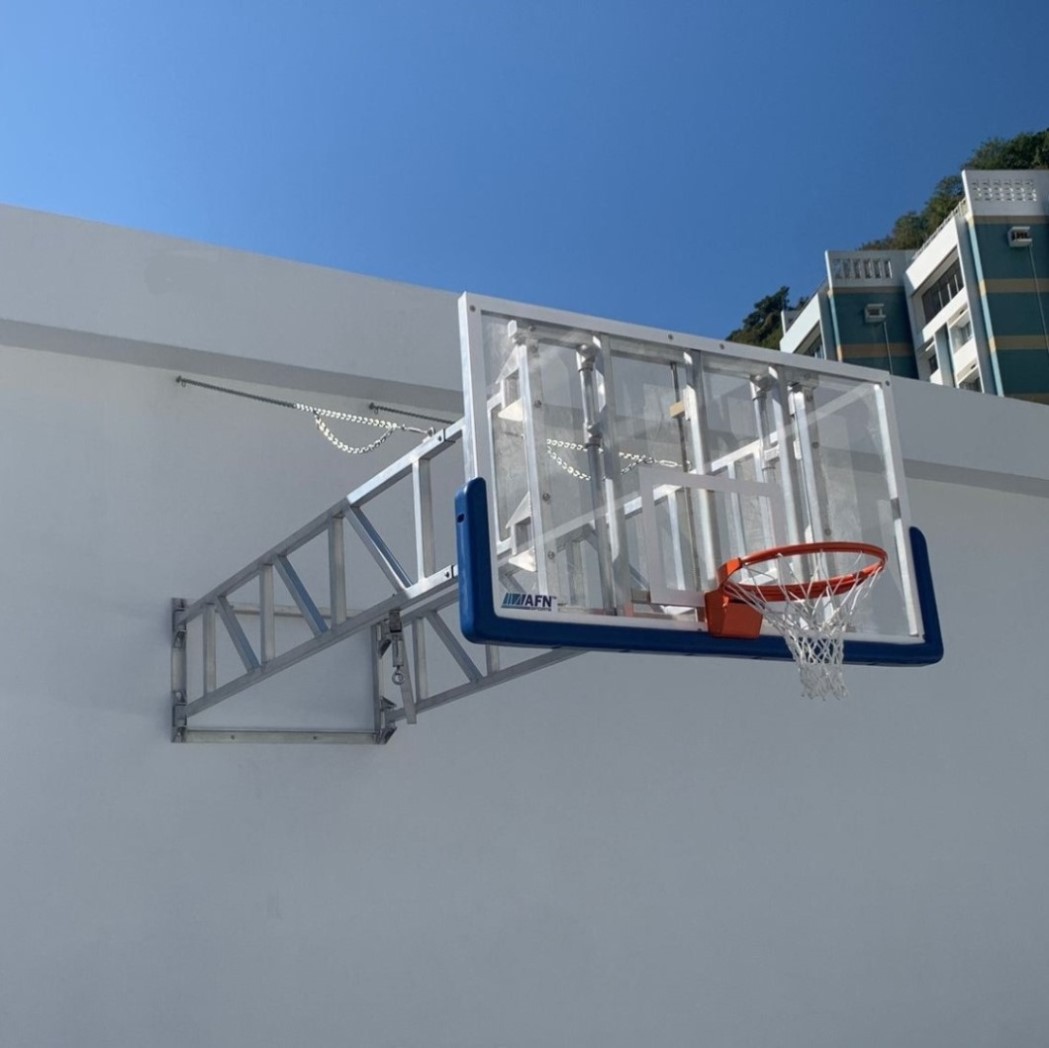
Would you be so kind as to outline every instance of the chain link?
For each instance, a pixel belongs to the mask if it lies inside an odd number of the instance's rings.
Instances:
[[[364,446],[354,447],[347,444],[338,438],[325,423],[320,413],[314,413],[314,421],[321,434],[337,449],[351,455],[357,455],[369,453],[385,443],[395,429],[404,428],[398,426],[387,430],[373,442]]]
[[[546,443],[548,456],[563,470],[575,479],[580,480],[591,480],[589,474],[573,466],[556,453],[552,448],[582,452],[587,450],[587,446],[583,444],[547,438]],[[627,463],[621,470],[621,475],[625,475],[642,465],[657,465],[670,468],[680,468],[678,463],[667,460],[658,460],[651,456],[631,452],[619,451],[619,457]]]
[[[385,429],[390,432],[397,430],[405,430],[409,428],[399,423],[387,420],[351,414],[295,402],[292,406],[297,410],[312,414],[315,419],[326,418]],[[412,430],[418,432],[422,431]]]
[[[555,452],[548,448],[548,454],[552,461],[570,476],[578,480],[590,480],[590,475],[574,467],[564,460]]]

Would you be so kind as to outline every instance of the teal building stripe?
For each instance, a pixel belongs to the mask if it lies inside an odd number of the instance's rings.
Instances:
[[[1041,338],[1043,334],[1042,321],[1043,314],[1049,319],[1049,295],[1041,294],[1041,310],[1039,306],[1039,295],[1032,291],[1027,293],[1019,292],[990,292],[985,295],[995,337],[1026,335],[1030,335]]]
[[[876,338],[883,346],[887,335],[889,343],[898,342],[913,343],[905,292],[899,288],[872,293],[865,291],[834,291],[831,299],[836,318],[836,330],[839,345],[871,342]],[[879,302],[884,306],[886,316],[885,327],[880,323],[867,323],[865,319],[865,306]]]
[[[1042,277],[1049,277],[1049,229],[1044,225],[1030,224],[1032,244],[1030,248],[1017,248],[1009,246],[1007,234],[1010,227],[1029,224],[1023,217],[998,223],[977,223],[972,228],[972,236],[978,249],[981,265],[981,280],[1008,279],[1031,279],[1034,274],[1032,270],[1032,255],[1035,271]]]
[[[889,358],[891,354],[891,370],[893,374],[909,377],[918,377],[917,363],[913,352],[905,356],[887,350],[886,343],[914,346],[905,291],[901,288],[883,288],[877,290],[857,289],[834,289],[830,297],[830,304],[834,319],[834,327],[839,358],[848,363],[889,371]],[[865,318],[865,307],[877,303],[884,307],[885,322],[868,323]]]
[[[994,354],[1003,383],[1003,391],[1005,395],[1020,396],[1034,394],[1043,394],[1049,391],[1049,352],[1043,348],[1030,350],[1016,349],[1000,350]]]
[[[883,347],[880,355],[859,355],[855,346],[851,346],[849,352],[845,354],[843,362],[848,364],[867,367],[889,373],[889,363]],[[891,359],[891,374],[897,377],[918,378],[917,362],[913,354],[906,356],[892,354]]]

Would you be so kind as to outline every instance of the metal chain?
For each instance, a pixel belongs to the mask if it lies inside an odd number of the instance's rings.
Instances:
[[[387,420],[351,414],[295,402],[292,406],[297,410],[310,413],[316,418],[327,418],[386,429],[388,431],[409,429],[401,424]]]
[[[365,454],[374,450],[384,443],[392,435],[393,429],[388,429],[373,442],[365,446],[355,447],[346,444],[335,435],[326,424],[319,413],[315,413],[313,417],[316,425],[321,434],[337,449],[351,455]]]
[[[551,449],[555,448],[582,452],[587,450],[587,446],[583,444],[547,438],[546,442],[548,455],[558,466],[575,479],[580,480],[591,480],[590,475],[567,462]],[[628,464],[621,469],[621,475],[625,475],[642,465],[658,465],[670,468],[678,468],[680,464],[667,460],[658,460],[651,456],[628,452],[620,451],[618,456]]]
[[[575,479],[580,480],[590,480],[590,475],[572,466],[553,451],[548,448],[548,454],[555,464],[559,466],[562,470]]]
[[[320,433],[338,450],[354,455],[365,454],[374,450],[384,443],[394,431],[400,431],[429,436],[434,430],[426,430],[383,419],[357,415],[298,402],[287,401],[178,376],[175,381],[183,387],[193,386],[276,406],[283,407],[311,414]],[[347,444],[336,436],[326,424],[323,419],[339,420],[381,429],[385,431],[379,438],[367,445],[356,447]]]

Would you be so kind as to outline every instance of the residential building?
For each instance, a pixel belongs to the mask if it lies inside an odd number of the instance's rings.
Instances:
[[[888,370],[895,375],[918,377],[907,299],[903,279],[910,253],[903,251],[845,252],[830,251],[825,253],[827,279],[785,330],[780,350]]]
[[[917,251],[826,252],[827,279],[801,310],[783,315],[782,351],[816,355],[877,368],[946,385],[1049,403],[1049,171],[965,171],[961,174],[965,197],[940,227]]]

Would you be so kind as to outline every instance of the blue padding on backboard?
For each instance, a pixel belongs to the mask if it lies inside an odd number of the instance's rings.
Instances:
[[[634,629],[624,626],[592,625],[505,617],[499,614],[494,599],[486,481],[479,478],[469,481],[456,497],[458,575],[461,631],[470,642],[511,645],[699,655],[778,660],[792,659],[785,640],[774,635],[751,639],[715,637],[702,630]],[[921,642],[905,644],[854,640],[845,642],[845,662],[856,664],[914,666],[933,664],[943,659],[943,645],[925,537],[917,528],[910,528],[910,534],[917,589],[925,635]]]

